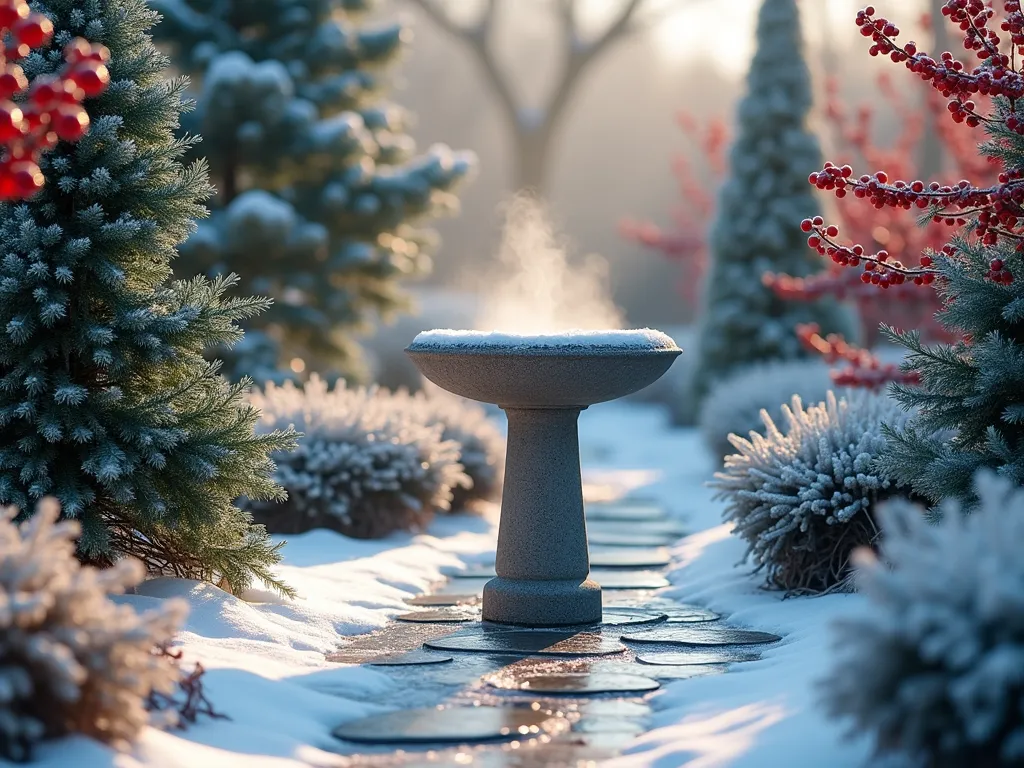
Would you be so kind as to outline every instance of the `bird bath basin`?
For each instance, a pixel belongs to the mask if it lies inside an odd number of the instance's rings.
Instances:
[[[583,503],[577,425],[579,413],[590,405],[622,397],[652,384],[665,373],[682,350],[665,334],[647,329],[634,331],[600,331],[528,336],[470,331],[429,331],[419,334],[406,351],[423,376],[450,392],[482,402],[495,403],[505,411],[508,421],[507,456],[494,578],[483,589],[483,620],[525,626],[564,626],[600,622],[602,601],[600,586],[589,578],[588,546]]]

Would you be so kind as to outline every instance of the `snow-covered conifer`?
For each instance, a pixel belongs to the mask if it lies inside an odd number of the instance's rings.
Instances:
[[[748,440],[735,435],[730,438],[737,453],[726,457],[724,468],[710,484],[727,503],[725,518],[735,524],[734,532],[747,542],[748,552],[758,570],[764,570],[769,584],[790,591],[823,591],[847,585],[849,555],[857,547],[872,544],[878,533],[872,510],[877,501],[900,492],[901,488],[874,470],[874,462],[885,445],[882,423],[902,425],[908,417],[892,399],[861,390],[839,399],[831,390],[823,403],[805,408],[797,395],[789,406],[782,407],[785,432],[779,428],[769,414],[763,411],[765,434],[753,433]]]
[[[757,363],[740,369],[718,383],[706,396],[699,408],[699,425],[704,442],[717,458],[734,452],[729,437],[732,433],[745,438],[752,430],[759,430],[763,424],[761,413],[765,409],[775,422],[779,422],[782,415],[782,406],[798,395],[801,401],[812,405],[824,401],[827,393],[832,387],[827,366],[819,360],[793,360]]]
[[[739,106],[737,136],[729,155],[729,177],[721,189],[709,239],[711,262],[705,285],[695,380],[697,397],[703,398],[716,382],[738,367],[757,361],[808,357],[793,329],[800,323],[816,322],[827,332],[854,332],[852,317],[836,302],[797,304],[779,299],[760,279],[765,272],[805,275],[817,269],[816,257],[805,247],[806,236],[800,228],[802,218],[818,213],[819,205],[807,174],[821,163],[818,141],[806,124],[812,101],[811,79],[804,59],[797,0],[763,0],[757,22],[757,49],[747,77],[747,94]]]
[[[883,505],[878,514],[883,533],[878,557],[869,551],[855,555],[858,587],[869,600],[862,612],[835,623],[835,664],[821,684],[822,697],[831,715],[849,721],[854,732],[871,736],[878,754],[906,758],[904,765],[939,768],[1018,766],[1024,764],[1024,563],[1020,551],[1024,535],[1024,490],[987,469],[975,478],[976,509],[968,515],[958,501],[943,504],[936,522],[920,507],[898,499]]]
[[[274,305],[247,326],[259,339],[227,356],[229,374],[281,377],[246,354],[254,351],[262,364],[270,347],[280,369],[351,373],[360,368],[354,334],[378,313],[391,314],[407,304],[399,282],[429,271],[438,236],[422,225],[459,207],[455,191],[476,164],[473,155],[437,145],[420,154],[408,132],[411,121],[407,111],[386,99],[390,71],[407,46],[409,30],[399,22],[365,20],[378,4],[375,0],[148,0],[165,18],[153,33],[172,50],[176,66],[194,78],[198,88],[197,109],[183,127],[205,137],[197,151],[208,158],[217,192],[210,217],[182,247],[182,269],[194,272],[241,275],[244,290],[274,298]]]
[[[408,395],[397,396],[377,388],[348,388],[340,381],[332,388],[315,374],[302,388],[289,381],[282,385],[268,384],[264,390],[251,393],[252,404],[262,412],[257,429],[270,432],[293,425],[303,435],[296,450],[273,455],[277,465],[275,478],[289,493],[285,503],[253,502],[250,506],[257,521],[276,533],[295,533],[319,527],[330,528],[358,538],[376,538],[397,530],[421,529],[437,510],[447,510],[451,506],[454,488],[470,486],[471,482],[459,461],[460,447],[455,441],[442,439],[443,426],[439,423],[430,426],[408,404]]]
[[[271,480],[270,450],[286,448],[290,436],[253,436],[254,413],[244,401],[244,385],[229,385],[202,355],[213,347],[240,339],[237,322],[267,307],[264,299],[224,297],[231,280],[168,280],[177,246],[207,212],[202,203],[211,192],[204,164],[182,165],[181,156],[196,139],[175,140],[186,81],[166,79],[168,62],[148,36],[159,15],[142,0],[38,0],[32,5],[53,20],[54,39],[21,62],[29,78],[44,77],[63,67],[63,47],[77,36],[109,49],[110,87],[82,103],[91,120],[90,131],[76,143],[60,142],[40,160],[46,186],[26,203],[0,205],[0,502],[14,505],[29,516],[37,499],[50,494],[59,500],[63,515],[81,521],[80,554],[94,564],[110,563],[123,555],[138,557],[151,571],[226,582],[241,591],[256,577],[284,588],[269,571],[280,556],[265,535],[233,502],[240,495],[274,499],[282,492]]]
[[[78,521],[57,521],[59,509],[53,498],[41,501],[34,515],[19,527],[13,522],[17,509],[0,510],[0,757],[19,761],[30,759],[33,746],[42,739],[73,733],[84,734],[123,749],[130,744],[152,717],[145,704],[153,691],[170,695],[179,683],[180,672],[174,657],[153,651],[171,642],[187,611],[185,601],[168,599],[160,609],[139,614],[130,606],[116,604],[108,598],[140,583],[146,571],[139,561],[124,558],[105,570],[81,565],[75,557],[75,540],[81,529]],[[158,714],[162,718],[174,715],[173,710]]]

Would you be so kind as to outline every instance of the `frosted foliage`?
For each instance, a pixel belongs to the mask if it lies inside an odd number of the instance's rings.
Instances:
[[[393,396],[396,404],[409,409],[412,417],[428,426],[441,425],[441,439],[454,441],[458,446],[458,459],[471,483],[454,486],[451,508],[456,511],[465,510],[479,500],[495,500],[499,495],[502,487],[505,452],[505,438],[481,404],[447,393],[433,386],[427,391],[412,395],[400,391]]]
[[[835,624],[835,665],[822,684],[823,700],[832,715],[849,721],[856,732],[872,735],[878,753],[905,755],[907,764],[940,768],[967,766],[1014,766],[1024,764],[1024,564],[1020,551],[1024,535],[1024,491],[986,469],[973,480],[979,502],[975,512],[966,515],[955,502],[943,505],[938,523],[910,503],[893,501],[878,512],[884,533],[879,556],[857,553],[858,585],[869,601],[863,612]]]
[[[481,287],[483,310],[475,325],[480,330],[525,333],[548,333],[579,329],[585,330],[619,328],[624,323],[623,315],[612,299],[608,285],[608,263],[593,255],[580,264],[570,264],[563,244],[558,243],[544,208],[534,199],[520,194],[508,205],[504,232],[499,254],[499,267]]]
[[[803,402],[812,404],[824,401],[831,384],[827,365],[819,360],[802,361],[781,361],[751,365],[721,381],[707,394],[700,407],[699,424],[704,442],[716,456],[722,457],[734,451],[729,438],[730,434],[745,436],[762,426],[761,410],[765,409],[775,422],[781,422],[782,406],[797,394]]]
[[[130,606],[114,604],[107,596],[123,593],[143,580],[144,568],[137,560],[121,560],[103,571],[80,564],[75,556],[75,541],[80,531],[77,521],[58,521],[58,503],[49,499],[40,503],[35,514],[19,527],[13,522],[17,509],[0,510],[0,756],[15,760],[30,759],[33,745],[42,739],[77,732],[124,749],[151,720],[145,704],[151,692],[172,693],[179,679],[178,667],[170,657],[153,653],[154,648],[168,644],[187,613],[185,601],[169,600],[158,610],[139,614]],[[172,711],[159,713],[161,718],[174,717]]]
[[[877,534],[872,511],[876,501],[899,491],[888,478],[873,470],[873,463],[886,444],[882,424],[903,426],[908,416],[895,402],[883,395],[860,391],[839,399],[831,390],[823,403],[805,408],[799,396],[794,396],[790,406],[782,406],[783,430],[767,412],[763,412],[764,434],[752,433],[749,439],[730,437],[736,453],[726,457],[724,468],[710,484],[727,503],[724,517],[735,524],[734,533],[747,541],[748,553],[759,571],[764,570],[770,585],[789,590],[823,591],[844,583],[850,553],[857,546],[870,544]]]
[[[442,424],[429,424],[406,403],[406,395],[396,395],[377,388],[347,388],[341,381],[332,389],[315,374],[302,389],[289,381],[280,386],[272,384],[250,396],[252,404],[262,413],[256,430],[266,433],[292,424],[302,435],[297,450],[273,454],[277,465],[275,479],[289,492],[286,503],[251,503],[254,517],[272,532],[292,533],[325,526],[359,538],[379,537],[396,530],[422,528],[437,510],[449,510],[455,489],[472,485],[459,460],[459,444],[442,438]]]

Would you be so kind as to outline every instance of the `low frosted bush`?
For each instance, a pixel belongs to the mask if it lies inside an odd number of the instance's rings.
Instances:
[[[883,532],[879,558],[869,551],[857,554],[857,583],[869,602],[862,613],[835,623],[835,662],[821,687],[824,703],[832,716],[848,720],[854,733],[871,735],[879,759],[886,755],[902,757],[902,765],[932,768],[1024,766],[1024,560],[1020,557],[1024,536],[1024,490],[987,471],[974,479],[980,505],[968,516],[953,502],[940,508],[938,523],[913,504],[893,500],[879,511]]]
[[[288,500],[281,503],[246,502],[255,519],[273,533],[296,533],[323,526],[357,538],[377,538],[396,530],[420,530],[438,510],[449,510],[455,488],[466,488],[472,483],[459,462],[459,444],[442,438],[442,424],[427,425],[415,409],[407,406],[408,395],[398,395],[376,388],[347,388],[341,381],[332,389],[320,378],[313,375],[303,388],[288,382],[251,393],[251,403],[262,412],[256,430],[269,433],[283,425],[293,425],[301,434],[296,451],[275,453],[275,480],[288,491]]]
[[[878,533],[872,510],[877,501],[903,491],[873,469],[873,463],[885,445],[882,423],[901,426],[908,416],[887,396],[858,391],[840,399],[828,391],[825,402],[805,409],[799,397],[793,396],[791,406],[782,406],[783,432],[767,412],[762,412],[765,434],[753,433],[749,439],[730,437],[736,453],[725,458],[725,466],[710,484],[719,491],[716,497],[726,501],[725,519],[735,524],[734,533],[747,541],[748,552],[758,570],[763,570],[770,585],[786,590],[817,592],[846,586],[850,553],[857,547],[872,544]]]
[[[13,521],[16,509],[0,510],[0,757],[20,761],[30,759],[33,746],[42,739],[76,732],[124,749],[152,719],[146,705],[153,693],[172,696],[180,680],[176,658],[158,651],[169,643],[185,617],[185,601],[167,601],[161,610],[139,614],[131,606],[115,604],[108,596],[119,594],[141,582],[145,568],[136,560],[122,560],[103,570],[81,565],[75,556],[75,541],[81,529],[76,521],[59,521],[56,501],[46,500],[20,528]],[[172,708],[157,715],[165,726],[176,712]]]
[[[752,431],[762,428],[761,410],[765,408],[774,421],[780,421],[782,407],[796,394],[804,402],[812,404],[823,401],[831,386],[827,365],[819,360],[763,363],[752,365],[714,385],[701,402],[698,422],[704,442],[716,457],[723,457],[733,451],[728,435],[733,434],[745,437]]]
[[[470,481],[470,485],[460,485],[453,488],[452,510],[459,511],[473,508],[476,502],[494,500],[500,495],[503,479],[505,451],[505,438],[495,422],[481,404],[445,392],[433,385],[414,395],[398,395],[395,400],[404,397],[414,417],[429,426],[441,425],[441,439],[454,441],[458,446],[458,459]]]

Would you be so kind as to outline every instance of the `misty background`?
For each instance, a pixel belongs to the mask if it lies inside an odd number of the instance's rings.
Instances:
[[[651,20],[644,30],[625,35],[607,47],[579,79],[553,136],[546,196],[555,229],[567,246],[571,267],[595,252],[607,260],[610,292],[629,325],[673,326],[689,315],[676,289],[679,266],[619,235],[618,224],[630,216],[671,228],[671,209],[680,201],[671,165],[673,157],[696,152],[677,124],[677,114],[684,110],[703,122],[719,117],[731,125],[734,106],[743,93],[745,76],[752,50],[757,0],[646,0],[637,17]],[[498,262],[504,203],[514,191],[516,172],[512,136],[499,101],[468,46],[441,29],[413,0],[388,0],[380,7],[381,18],[405,17],[414,33],[410,52],[396,70],[394,98],[416,116],[412,133],[422,148],[439,141],[478,154],[480,173],[461,195],[462,214],[435,223],[443,238],[430,278],[411,288],[429,304],[431,289],[476,289]],[[498,65],[520,103],[536,110],[557,82],[565,54],[556,16],[558,3],[548,0],[518,0],[500,6],[493,28]],[[862,0],[805,0],[801,3],[808,61],[821,89],[826,72],[836,76],[851,106],[877,100],[875,75],[888,62],[870,58],[853,21]],[[579,5],[581,31],[599,35],[627,0],[582,0]],[[930,0],[902,0],[896,10],[906,39],[930,37],[917,22],[929,9]],[[480,0],[450,0],[443,6],[453,19],[468,24],[483,11]],[[921,92],[910,78],[894,71],[894,83],[916,99]],[[877,126],[882,142],[895,128],[882,113]],[[833,157],[833,138],[821,133],[825,158]],[[695,168],[700,169],[700,157],[691,157]]]

